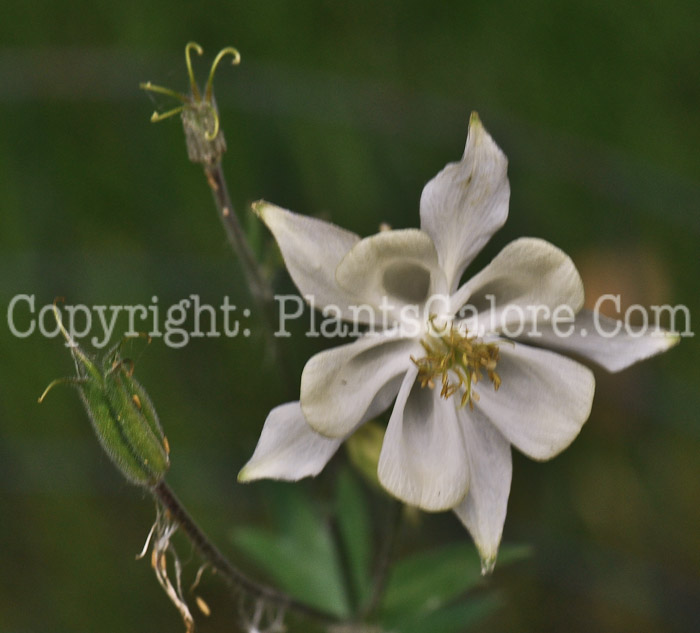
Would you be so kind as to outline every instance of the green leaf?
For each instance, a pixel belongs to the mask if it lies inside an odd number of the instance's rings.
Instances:
[[[477,596],[445,608],[417,615],[405,616],[390,623],[384,622],[385,626],[394,633],[424,633],[428,632],[451,633],[458,633],[472,630],[472,627],[496,610],[503,603],[498,596],[491,594]]]
[[[361,488],[353,474],[349,469],[343,469],[339,475],[337,483],[337,500],[336,515],[343,548],[349,571],[349,583],[348,592],[354,607],[361,605],[370,597],[371,589],[372,530],[370,515],[365,496]]]
[[[390,576],[381,611],[382,622],[386,625],[407,618],[418,618],[436,612],[449,604],[461,595],[482,582],[481,567],[478,555],[472,543],[466,541],[447,545],[441,548],[415,554],[397,562]],[[503,546],[499,555],[499,566],[525,557],[529,550],[523,547],[511,547]]]
[[[276,530],[242,527],[235,529],[232,534],[233,543],[274,580],[283,590],[303,602],[342,617],[348,617],[350,608],[344,588],[340,566],[328,525],[315,512],[310,502],[298,487],[283,486],[270,489],[276,516]]]

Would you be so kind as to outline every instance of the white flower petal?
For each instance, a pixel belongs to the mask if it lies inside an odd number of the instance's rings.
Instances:
[[[394,307],[386,312],[398,320],[398,312],[404,305],[422,305],[430,295],[444,293],[446,289],[444,275],[439,266],[435,245],[427,234],[416,228],[381,232],[358,242],[341,261],[336,271],[336,280],[346,291],[355,295],[365,304],[376,308],[382,305]]]
[[[405,372],[412,365],[411,356],[423,350],[416,341],[409,339],[395,339],[380,335],[373,336],[369,335],[352,343],[327,350],[313,356],[307,363],[303,371],[301,381],[301,406],[307,422],[315,431],[329,437],[345,437],[362,422],[370,408],[372,417],[378,414],[376,396],[380,395],[379,406],[388,406],[398,392],[398,385],[394,384],[393,391],[380,393],[383,387]]]
[[[404,377],[405,373],[400,373],[388,382],[378,391],[361,420],[360,424],[372,420],[382,413],[387,410],[394,401],[397,395]]]
[[[482,572],[487,573],[493,569],[502,535],[511,483],[512,471],[512,461],[510,445],[497,429],[476,408],[472,411],[462,408],[463,427],[470,466],[470,484],[467,496],[454,510],[471,535],[478,549],[482,562]]]
[[[650,329],[646,332],[640,328],[625,327],[624,323],[587,310],[581,310],[575,317],[573,324],[563,323],[558,325],[556,329],[549,324],[536,327],[541,336],[521,339],[533,344],[577,354],[598,364],[611,372],[617,372],[637,362],[667,350],[679,342],[679,336],[663,330]]]
[[[478,318],[471,318],[466,321],[468,329],[476,329],[476,322],[487,331],[517,330],[519,326],[548,319],[552,312],[560,306],[569,306],[574,314],[581,308],[584,298],[583,284],[579,274],[571,259],[560,249],[543,240],[534,238],[520,238],[506,245],[496,257],[479,273],[462,286],[452,298],[452,308],[456,313],[462,305],[463,314],[470,315],[478,312]]]
[[[485,377],[475,388],[480,398],[476,405],[511,443],[525,454],[534,459],[545,460],[553,457],[567,447],[579,433],[582,426],[590,414],[595,386],[593,374],[587,367],[556,353],[503,340],[499,347],[500,358],[496,370],[502,381],[497,392]]]
[[[401,386],[384,438],[378,466],[379,480],[389,493],[403,501],[427,511],[439,511],[453,508],[465,497],[469,485],[469,468],[463,435],[458,418],[454,400],[443,400],[436,389],[422,388],[415,381],[418,368],[412,368],[407,374]]]
[[[465,269],[490,238],[507,220],[510,191],[507,175],[507,159],[481,124],[477,114],[472,113],[464,155],[460,162],[449,164],[423,188],[420,204],[421,228],[432,237],[440,257],[440,262],[447,277],[449,291],[454,292]]]
[[[294,481],[309,476],[315,476],[322,470],[341,444],[344,439],[329,439],[313,431],[304,418],[298,401],[281,405],[273,409],[267,417],[259,440],[253,455],[238,475],[238,481],[246,482],[262,478],[280,479]]]
[[[252,206],[254,210],[266,224],[276,239],[290,275],[302,295],[313,297],[315,305],[319,310],[329,305],[337,305],[344,314],[348,304],[352,303],[352,297],[336,284],[335,271],[338,264],[345,255],[360,239],[357,235],[324,221],[310,217],[297,214],[260,200]]]

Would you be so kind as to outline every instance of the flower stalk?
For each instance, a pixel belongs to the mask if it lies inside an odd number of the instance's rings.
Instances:
[[[280,363],[283,377],[288,385],[292,384],[288,377],[288,372],[277,352],[277,343],[272,334],[275,318],[272,288],[262,271],[255,257],[233,206],[222,165],[222,157],[227,148],[213,91],[213,82],[216,70],[222,59],[229,54],[232,58],[232,65],[239,65],[241,57],[238,51],[232,47],[223,48],[214,59],[203,92],[198,87],[192,66],[191,50],[200,55],[204,52],[196,42],[189,42],[184,49],[190,88],[190,94],[183,94],[170,89],[147,82],[139,84],[143,90],[172,97],[180,101],[182,105],[162,113],[154,112],[150,121],[158,122],[177,114],[181,116],[188,154],[190,161],[202,165],[208,186],[211,190],[219,218],[224,228],[229,243],[242,265],[247,284],[256,306],[264,321],[264,335],[273,360]]]
[[[385,534],[378,553],[373,573],[371,593],[367,602],[361,611],[361,620],[366,620],[375,615],[380,605],[388,583],[392,563],[396,553],[398,539],[402,524],[404,505],[393,499],[389,499],[387,512]]]
[[[229,242],[242,263],[247,282],[253,297],[265,313],[269,312],[272,304],[273,294],[271,287],[262,274],[244,233],[233,206],[220,160],[214,165],[204,164],[204,171],[208,184],[211,190],[218,214],[226,233]]]

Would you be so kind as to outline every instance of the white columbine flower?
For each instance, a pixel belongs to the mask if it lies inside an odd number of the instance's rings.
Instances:
[[[378,479],[388,492],[404,502],[427,511],[454,510],[477,544],[485,572],[493,568],[501,537],[511,480],[511,444],[534,460],[552,459],[572,442],[589,416],[594,392],[594,374],[578,362],[539,347],[545,345],[581,355],[614,372],[671,346],[678,337],[620,334],[613,338],[603,336],[617,323],[581,309],[584,297],[581,279],[569,256],[541,239],[523,238],[509,243],[485,269],[460,286],[464,270],[507,217],[509,197],[506,158],[473,113],[462,161],[449,164],[424,187],[420,203],[421,229],[388,230],[365,239],[321,220],[301,216],[261,201],[254,208],[275,236],[290,274],[302,294],[327,313],[375,326],[373,331],[350,343],[319,353],[309,360],[302,373],[300,401],[281,405],[270,411],[254,454],[238,476],[241,481],[268,478],[294,480],[318,474],[344,441],[361,425],[393,405],[378,464]],[[558,336],[551,314],[558,308],[575,316],[572,336]],[[504,338],[519,325],[540,333],[536,348],[522,343],[524,337]],[[376,330],[382,313],[392,327]]]

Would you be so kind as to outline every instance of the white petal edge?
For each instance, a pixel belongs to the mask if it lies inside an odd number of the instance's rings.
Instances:
[[[422,349],[419,343],[411,339],[396,339],[379,334],[366,336],[352,343],[319,352],[308,361],[302,373],[300,397],[303,414],[309,425],[320,434],[337,438],[347,436],[362,422],[375,397],[387,383],[405,372],[412,366],[411,354],[420,354]],[[399,390],[397,386],[387,397],[393,400]]]
[[[337,284],[356,297],[363,303],[376,308],[383,305],[392,307],[386,311],[396,319],[401,308],[406,305],[421,305],[429,296],[445,293],[446,287],[444,275],[439,265],[437,252],[430,236],[416,228],[381,232],[361,240],[343,258],[336,271]]]
[[[254,211],[269,228],[276,240],[290,275],[300,292],[307,301],[312,297],[314,306],[320,310],[327,306],[336,306],[346,315],[347,306],[354,303],[354,298],[336,284],[335,271],[342,258],[361,239],[357,235],[327,222],[314,218],[297,214],[264,201],[258,201],[252,205]]]
[[[497,429],[476,409],[472,411],[461,409],[463,426],[470,467],[470,482],[468,494],[462,502],[453,510],[470,533],[478,549],[482,563],[482,573],[489,573],[495,564],[505,520],[512,476],[512,459],[510,445]]]
[[[423,190],[420,202],[421,228],[432,237],[440,257],[440,262],[446,274],[449,292],[455,290],[465,269],[495,232],[504,224],[507,218],[510,190],[507,174],[507,159],[483,126],[476,113],[471,114],[465,150],[460,162],[449,164],[428,183]]]
[[[329,439],[313,431],[304,419],[299,402],[295,401],[278,406],[270,411],[253,455],[239,473],[238,480],[242,483],[264,478],[295,481],[308,476],[315,476],[323,469],[342,443],[343,439]]]
[[[457,415],[454,399],[444,401],[435,389],[422,388],[416,382],[417,368],[413,368],[406,375],[402,384],[385,434],[378,465],[379,482],[392,495],[410,505],[416,506],[426,511],[441,511],[453,508],[465,497],[469,484],[469,468],[462,430]]]
[[[451,299],[453,313],[468,317],[464,320],[469,330],[482,332],[517,331],[518,326],[548,320],[553,312],[561,306],[568,306],[574,314],[580,310],[584,300],[583,282],[571,258],[560,249],[544,240],[533,238],[520,238],[511,242],[480,272],[463,285]]]
[[[533,335],[522,337],[522,341],[578,355],[594,362],[611,372],[618,372],[637,362],[668,350],[680,341],[680,335],[663,330],[654,328],[647,331],[641,328],[627,326],[622,322],[589,310],[581,310],[575,317],[573,323],[565,322],[555,324],[538,326],[535,331],[541,336]]]
[[[567,447],[579,433],[583,424],[589,417],[596,383],[591,370],[579,363],[556,353],[504,340],[499,346],[500,359],[496,370],[502,381],[497,392],[485,378],[476,388],[480,398],[475,406],[494,424],[507,440],[527,456],[537,460],[546,460],[552,458]]]

